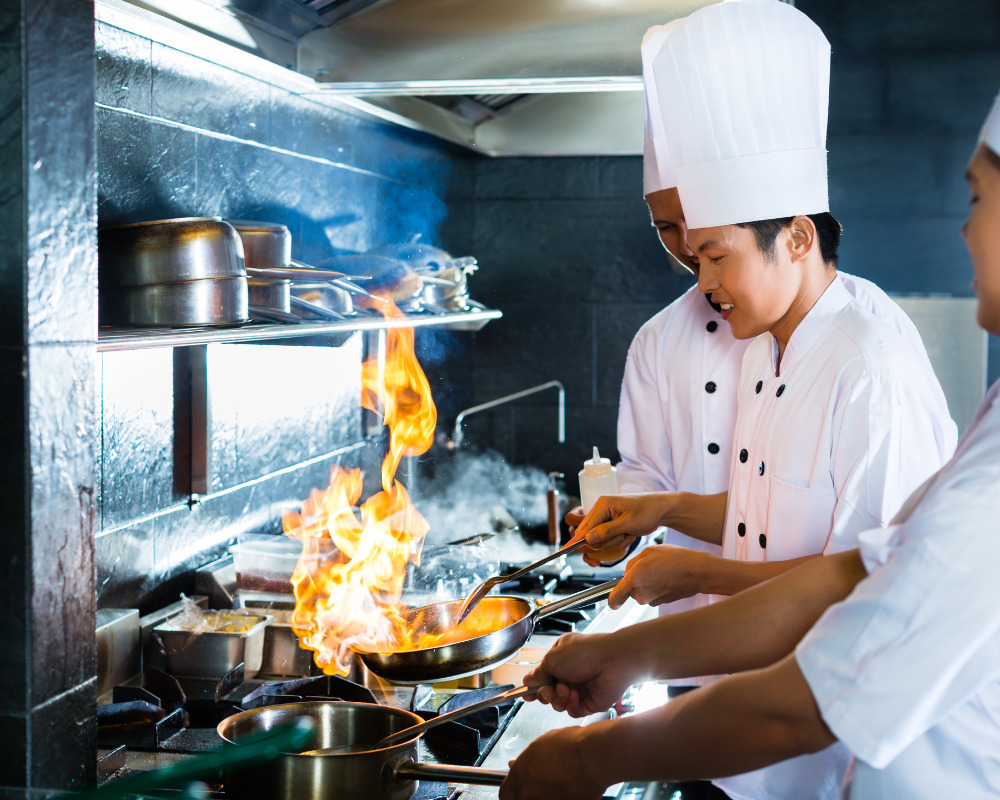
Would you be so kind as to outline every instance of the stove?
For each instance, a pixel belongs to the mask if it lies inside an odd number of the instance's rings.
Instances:
[[[243,663],[222,677],[209,678],[173,676],[153,660],[140,675],[115,687],[98,711],[99,774],[109,779],[170,765],[220,747],[215,726],[230,715],[257,707],[306,700],[318,700],[377,703],[407,709],[426,719],[513,687],[514,683],[496,684],[487,673],[470,681],[404,687],[379,681],[361,669],[349,679],[323,675],[279,676],[260,674],[245,676]],[[532,737],[546,729],[580,723],[539,704],[516,700],[428,730],[418,744],[420,762],[506,769],[508,763]],[[612,613],[602,601],[539,618],[526,647],[544,651],[560,634],[571,631],[610,630],[643,617],[632,604]],[[581,560],[578,565],[555,561],[549,570],[500,587],[500,593],[520,595],[540,601],[550,601],[596,585],[622,573],[586,567]],[[475,800],[496,797],[497,788],[421,781],[414,797],[424,800]],[[223,799],[229,797],[221,781],[206,784],[205,797]]]

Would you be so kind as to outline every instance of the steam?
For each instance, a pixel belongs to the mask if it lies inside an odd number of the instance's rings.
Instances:
[[[435,462],[435,475],[418,486],[420,497],[417,506],[430,525],[426,540],[428,545],[446,543],[479,534],[499,531],[516,524],[523,526],[545,525],[547,520],[546,494],[548,483],[546,473],[535,467],[509,465],[495,450],[478,453],[470,450],[457,450],[447,459]]]

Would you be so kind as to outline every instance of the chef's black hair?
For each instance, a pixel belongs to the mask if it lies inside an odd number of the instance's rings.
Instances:
[[[836,266],[838,258],[838,249],[842,231],[842,227],[838,220],[827,211],[819,214],[807,215],[816,228],[822,257],[825,263]],[[737,224],[738,226],[752,230],[758,247],[768,258],[773,258],[775,241],[778,233],[793,221],[794,217],[785,217]]]

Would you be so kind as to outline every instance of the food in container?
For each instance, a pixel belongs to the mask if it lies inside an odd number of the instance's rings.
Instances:
[[[231,611],[208,611],[196,608],[188,608],[183,612],[157,625],[153,630],[153,635],[161,645],[165,655],[167,669],[171,674],[180,676],[223,677],[243,662],[245,674],[251,675],[260,670],[265,629],[271,619],[270,615],[252,615]]]
[[[291,537],[280,535],[247,535],[239,538],[236,544],[230,547],[236,574],[237,589],[243,592],[261,592],[277,594],[293,594],[291,578],[300,558],[302,549],[301,542]],[[338,557],[339,553],[331,540],[329,543],[320,543],[320,553],[310,557],[315,561]]]

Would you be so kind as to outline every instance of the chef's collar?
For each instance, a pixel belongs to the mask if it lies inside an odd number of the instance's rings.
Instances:
[[[704,7],[688,16],[664,41],[651,69],[662,115],[665,135],[688,227],[701,228],[829,211],[826,138],[829,89],[830,45],[820,29],[802,12],[780,0],[732,0]]]
[[[982,128],[980,133],[979,142],[988,146],[994,153],[1000,156],[1000,94],[998,94]]]
[[[795,329],[786,345],[780,360],[782,374],[794,367],[799,360],[805,358],[814,345],[823,337],[837,315],[852,299],[839,274],[838,274]],[[778,341],[772,336],[772,376],[777,373],[778,357]]]

